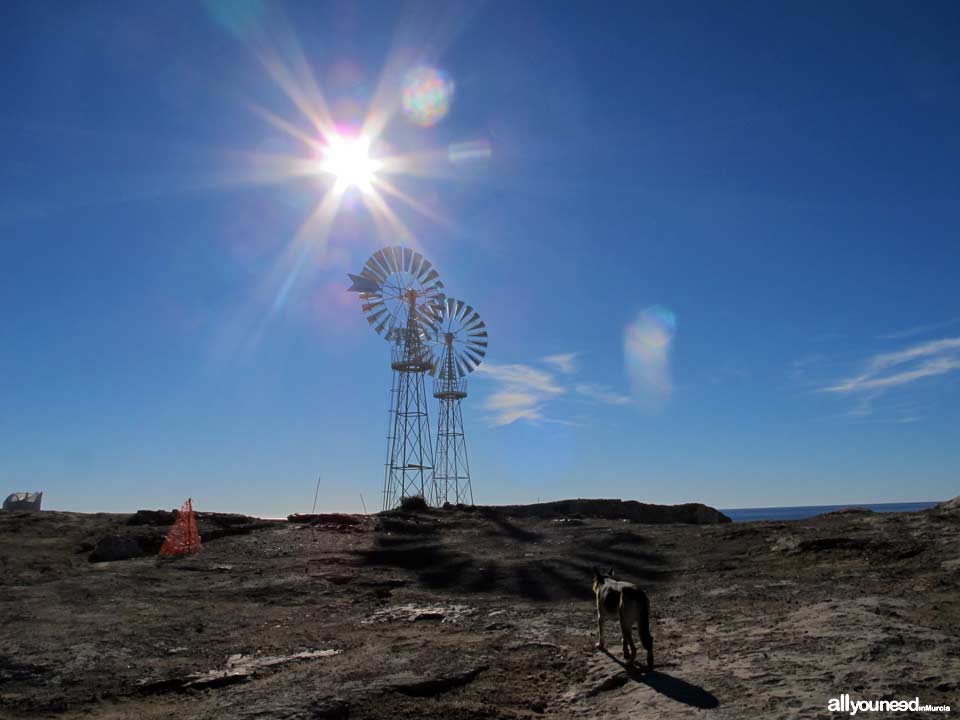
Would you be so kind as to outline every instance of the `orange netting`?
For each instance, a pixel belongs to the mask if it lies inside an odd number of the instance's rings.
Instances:
[[[188,499],[181,508],[173,525],[168,533],[159,555],[166,557],[183,555],[199,551],[201,544],[195,513],[192,507],[192,499]]]

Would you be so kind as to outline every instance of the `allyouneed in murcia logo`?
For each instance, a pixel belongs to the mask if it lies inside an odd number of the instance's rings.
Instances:
[[[951,711],[950,707],[945,705],[939,705],[923,704],[918,697],[908,700],[853,700],[849,694],[843,694],[838,697],[829,699],[827,708],[829,712],[845,712],[852,716],[860,712],[933,712],[946,713]]]

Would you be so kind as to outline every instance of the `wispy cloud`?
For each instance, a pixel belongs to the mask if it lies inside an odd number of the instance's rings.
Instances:
[[[795,379],[804,379],[808,374],[811,368],[815,368],[823,363],[825,356],[820,353],[812,353],[792,361],[790,364],[790,375]]]
[[[926,379],[940,377],[960,369],[960,336],[922,343],[893,352],[877,354],[867,360],[861,372],[821,388],[823,392],[855,397],[857,403],[850,414],[857,417],[866,417],[873,412],[873,402],[885,393]],[[911,414],[904,422],[917,421],[918,417]]]
[[[955,325],[960,322],[960,317],[941,322],[916,326],[908,329],[879,335],[878,339],[891,340],[904,339],[921,335]]]
[[[575,391],[581,395],[601,403],[612,405],[626,405],[632,403],[632,397],[619,393],[609,387],[592,383],[578,383],[575,387]]]
[[[676,328],[676,319],[672,312],[662,307],[654,306],[641,311],[634,321],[625,328],[624,337],[624,348],[625,362],[635,395],[638,401],[650,405],[659,405],[672,394],[671,363],[672,346]]]
[[[521,419],[534,422],[548,419],[544,416],[543,409],[549,400],[566,392],[552,373],[524,364],[509,364],[501,365],[486,363],[477,368],[477,372],[500,383],[500,388],[490,395],[483,404],[484,409],[490,411],[488,419],[493,426],[507,425]]]
[[[571,352],[567,353],[555,354],[543,357],[542,361],[553,368],[557,371],[564,374],[573,374],[578,370],[576,359],[581,353]]]
[[[514,364],[496,365],[489,362],[479,366],[478,371],[507,385],[516,386],[521,388],[525,387],[540,393],[559,394],[566,391],[557,383],[553,374],[547,371],[541,370],[525,364]]]
[[[496,364],[486,363],[478,367],[477,373],[486,379],[494,381],[497,385],[494,390],[484,401],[482,407],[489,412],[487,419],[492,426],[503,426],[522,420],[534,423],[544,422],[574,425],[579,424],[557,416],[555,409],[547,405],[565,395],[572,392],[593,402],[609,405],[626,405],[633,402],[632,398],[606,385],[580,380],[572,376],[579,372],[575,360],[581,353],[571,352],[543,357],[536,363],[550,368],[526,364]]]

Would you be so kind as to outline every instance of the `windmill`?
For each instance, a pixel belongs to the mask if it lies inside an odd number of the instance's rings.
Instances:
[[[419,495],[431,504],[441,504],[433,480],[433,453],[426,398],[425,376],[432,366],[425,328],[429,319],[434,318],[444,297],[439,274],[421,254],[407,247],[393,246],[376,251],[365,263],[359,275],[348,274],[352,284],[348,291],[357,292],[361,302],[361,309],[372,329],[391,343],[391,367],[393,372],[388,411],[389,419],[382,508],[386,510],[397,506],[403,497]]]
[[[447,502],[473,504],[473,497],[462,416],[461,401],[467,397],[467,375],[478,367],[486,353],[488,335],[485,324],[473,308],[462,301],[447,297],[437,304],[429,306],[426,324],[431,355],[431,373],[435,378],[433,396],[439,400],[440,407],[434,465],[434,477],[437,505]]]

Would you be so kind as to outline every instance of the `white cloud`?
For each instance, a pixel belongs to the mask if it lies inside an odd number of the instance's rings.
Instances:
[[[960,322],[960,318],[953,318],[948,320],[941,322],[917,326],[904,330],[878,335],[879,339],[894,340],[903,339],[931,332],[940,329],[952,326]]]
[[[477,372],[499,382],[501,386],[487,398],[482,407],[492,413],[487,417],[492,426],[504,426],[520,420],[534,422],[544,420],[543,407],[549,400],[566,392],[556,381],[555,377],[549,372],[521,364],[500,365],[485,363],[477,368]]]
[[[849,396],[857,398],[856,404],[850,414],[856,417],[865,417],[873,413],[873,402],[888,391],[911,385],[922,380],[944,376],[960,369],[960,336],[922,343],[893,352],[878,354],[868,359],[860,373],[822,388],[822,392]],[[919,417],[912,413],[901,417],[901,422],[917,421]]]
[[[924,343],[895,352],[879,354],[869,360],[864,371],[857,375],[822,389],[826,392],[846,394],[868,391],[883,391],[917,381],[924,378],[947,374],[960,368],[960,337]]]
[[[625,405],[632,403],[632,398],[626,395],[617,392],[606,386],[590,383],[580,383],[575,386],[575,391],[579,394],[601,403],[612,405]]]
[[[567,353],[556,354],[543,357],[542,361],[546,364],[551,366],[559,372],[566,374],[573,374],[578,370],[577,366],[576,359],[580,353],[571,352]]]
[[[520,388],[529,388],[541,393],[558,394],[565,392],[563,388],[559,386],[551,373],[523,364],[496,365],[491,363],[485,363],[477,368],[477,372],[481,373],[510,386],[516,386]]]
[[[580,353],[571,352],[541,358],[540,362],[553,368],[548,370],[525,364],[499,364],[485,363],[478,367],[476,372],[482,377],[496,382],[497,386],[482,404],[483,409],[489,411],[487,419],[492,426],[503,426],[522,420],[535,423],[541,422],[577,425],[566,419],[548,416],[545,410],[550,403],[571,391],[597,402],[610,405],[625,405],[633,401],[629,396],[619,393],[607,386],[588,382],[573,382],[573,378],[564,377],[578,371],[574,360]]]
[[[640,311],[633,323],[628,324],[624,332],[624,353],[627,370],[637,400],[649,405],[659,405],[671,395],[673,386],[671,376],[671,355],[676,323],[673,313],[657,305]]]

